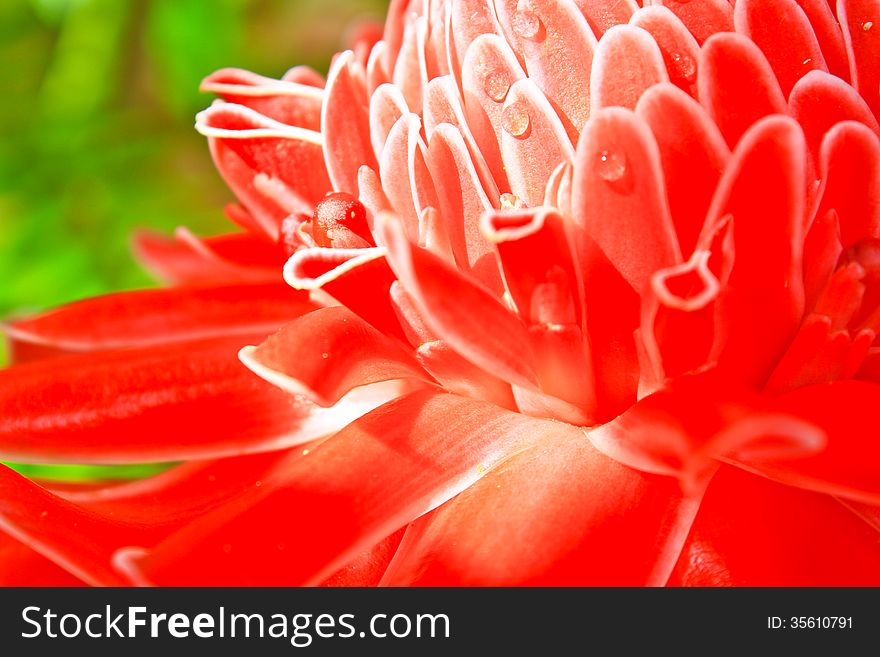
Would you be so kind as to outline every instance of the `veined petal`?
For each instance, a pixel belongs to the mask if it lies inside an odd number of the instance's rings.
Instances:
[[[505,461],[468,489],[410,527],[382,583],[390,586],[483,585],[663,585],[671,571],[688,531],[699,500],[685,500],[675,479],[649,475],[627,468],[596,451],[575,428],[560,423],[556,431],[537,444]]]
[[[358,420],[293,463],[279,465],[263,482],[263,486],[228,506],[219,508],[195,521],[131,564],[142,581],[155,584],[319,584],[363,551],[472,484],[497,463],[557,430],[556,424],[526,418],[489,404],[434,392],[421,392],[399,399]],[[264,539],[266,527],[273,527],[273,546],[267,550]]]

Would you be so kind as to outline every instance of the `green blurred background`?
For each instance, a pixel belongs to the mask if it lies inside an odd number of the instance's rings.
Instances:
[[[221,209],[232,198],[214,169],[204,140],[193,128],[194,115],[212,101],[197,90],[201,79],[217,68],[236,66],[279,78],[292,65],[308,64],[325,74],[332,54],[346,45],[346,35],[362,18],[382,20],[388,0],[0,0],[0,309],[0,318],[25,314],[82,297],[154,284],[130,257],[130,235],[137,226],[169,231],[181,223],[207,235],[230,228]],[[52,468],[18,466],[28,474],[76,479],[107,476],[106,469],[75,466]],[[150,469],[114,470],[113,477],[140,476]],[[0,367],[4,358],[0,339]]]
[[[360,17],[383,17],[386,0],[0,0],[0,127],[0,317],[36,310],[84,296],[152,284],[129,257],[129,237],[134,227],[147,226],[167,231],[183,223],[202,233],[226,229],[221,207],[232,198],[213,169],[204,139],[193,130],[193,115],[212,101],[197,90],[201,78],[218,68],[234,65],[277,78],[293,65],[307,63],[325,74],[330,56],[344,45],[346,34]]]

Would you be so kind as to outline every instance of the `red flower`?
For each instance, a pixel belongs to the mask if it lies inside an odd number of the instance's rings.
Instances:
[[[870,0],[769,0],[650,2],[585,0],[394,1],[382,39],[337,56],[326,84],[310,70],[294,69],[279,81],[232,69],[212,74],[203,86],[223,98],[197,117],[217,165],[241,203],[227,213],[248,232],[202,240],[182,230],[173,241],[143,235],[138,252],[174,288],[90,300],[8,327],[19,365],[1,373],[0,456],[34,462],[187,461],[163,474],[127,485],[49,489],[6,470],[0,473],[0,555],[8,581],[55,582],[71,575],[91,584],[880,584],[880,444],[873,420],[880,393],[880,129],[880,12]],[[296,293],[273,281],[288,254],[283,276]]]

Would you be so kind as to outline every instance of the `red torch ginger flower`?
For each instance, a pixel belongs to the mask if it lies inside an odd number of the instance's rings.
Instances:
[[[143,235],[138,244],[143,261],[175,287],[89,300],[7,327],[18,364],[3,372],[0,456],[31,462],[185,461],[162,474],[129,484],[74,489],[41,485],[4,469],[0,478],[0,556],[7,581],[107,584],[362,584],[880,585],[880,448],[874,416],[880,397],[880,42],[880,8],[874,0],[653,0],[394,0],[381,40],[364,36],[333,61],[327,81],[304,68],[276,80],[229,68],[207,78],[203,88],[221,97],[196,119],[220,171],[239,200],[227,214],[246,231],[202,240],[183,230],[173,240]]]

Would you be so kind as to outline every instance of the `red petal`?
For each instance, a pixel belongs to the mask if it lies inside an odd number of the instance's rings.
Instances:
[[[265,241],[244,233],[232,233],[200,240],[187,231],[179,230],[174,238],[146,231],[136,234],[134,240],[134,251],[138,260],[160,280],[173,284],[198,285],[258,281],[278,281],[278,267],[283,263],[281,251]]]
[[[698,87],[699,99],[719,128],[732,149],[747,129],[762,117],[772,114],[787,114],[787,104],[772,69],[760,49],[749,39],[741,35],[729,33],[721,33],[710,38],[702,48],[699,66]]]
[[[296,289],[310,290],[314,293],[323,292],[344,305],[385,334],[405,338],[390,298],[390,287],[396,278],[385,260],[385,251],[381,248],[349,249],[314,247],[299,251],[289,260],[284,269],[285,280]]]
[[[400,282],[409,294],[426,323],[431,330],[467,359],[505,381],[532,388],[536,383],[533,360],[527,332],[520,320],[489,292],[465,277],[432,254],[414,245],[406,239],[392,218],[384,218],[382,232],[389,250],[388,259]]]
[[[800,122],[805,132],[810,149],[816,163],[820,161],[820,147],[825,134],[836,124],[843,121],[859,121],[880,135],[880,127],[865,102],[852,87],[836,77],[822,72],[817,71],[809,73],[797,82],[792,90],[789,100],[792,115]]]
[[[718,325],[723,332],[716,346],[719,364],[732,378],[753,383],[762,382],[785,349],[801,320],[803,309],[802,243],[805,226],[805,178],[806,147],[800,127],[790,118],[768,117],[757,124],[743,136],[720,182],[706,226],[719,225],[723,218],[732,215],[734,262],[726,265],[730,272],[721,277],[727,284],[718,305]]]
[[[831,497],[783,486],[729,467],[722,467],[709,486],[685,548],[669,584],[693,586],[877,586],[880,582],[880,549],[876,531],[845,509]]]
[[[268,450],[298,444],[329,433],[366,410],[362,408],[347,418],[321,411],[303,398],[291,396],[260,380],[239,363],[236,355],[241,346],[266,336],[258,334],[68,356],[20,365],[0,372],[0,405],[8,411],[0,420],[0,452],[3,458],[15,461],[77,463],[121,463],[180,460]]]
[[[300,394],[325,407],[331,406],[355,387],[386,381],[413,378],[424,381],[429,379],[413,358],[395,341],[381,333],[347,309],[337,306],[313,311],[286,325],[255,348],[244,349],[241,356],[246,365],[265,379],[295,394]]]
[[[839,220],[841,244],[845,249],[862,239],[880,237],[880,141],[875,133],[858,123],[845,122],[833,127],[826,135],[822,143],[821,154],[821,164],[824,186],[817,215],[822,216],[830,210],[835,210]]]
[[[783,93],[787,97],[795,83],[812,69],[827,72],[825,60],[807,16],[795,0],[777,0],[770,2],[763,0],[740,0],[735,6],[734,21],[737,32],[749,37],[761,48],[774,71]],[[780,31],[784,32],[785,38],[779,39]]]
[[[323,136],[319,132],[287,125],[269,118],[243,105],[219,102],[198,114],[196,126],[200,133],[218,142],[217,146],[230,149],[256,174],[261,173],[278,179],[297,195],[309,203],[315,204],[331,187],[324,164],[322,149]]]
[[[798,0],[798,3],[808,18],[821,48],[830,73],[848,82],[849,78],[849,63],[841,27],[835,15],[835,3],[827,0]]]
[[[880,9],[875,0],[839,0],[837,4],[837,12],[842,28],[850,63],[850,75],[852,83],[865,99],[876,116],[880,116]]]
[[[329,440],[312,449],[306,458],[280,466],[256,489],[229,506],[219,508],[184,528],[132,565],[145,581],[157,584],[297,584],[321,582],[366,549],[469,486],[487,470],[512,453],[557,432],[557,424],[528,419],[490,405],[450,395],[424,391],[393,402],[355,422]]]
[[[621,25],[610,29],[598,44],[593,61],[590,78],[591,100],[593,108],[619,106],[634,109],[639,98],[649,87],[655,84],[668,81],[668,75],[661,51],[651,35],[644,30],[628,25]]]
[[[49,347],[58,353],[109,349],[136,346],[144,346],[238,334],[268,333],[284,323],[316,307],[304,293],[294,291],[284,284],[267,283],[199,288],[177,288],[116,293],[73,303],[38,316],[9,324],[6,328],[13,352],[24,343]]]
[[[747,467],[783,483],[875,504],[880,503],[880,444],[876,439],[871,420],[880,400],[880,385],[859,381],[840,381],[830,384],[808,386],[783,395],[774,402],[773,408],[813,423],[828,434],[826,447],[818,453],[793,460],[753,460],[745,462]]]
[[[648,475],[629,469],[597,452],[575,428],[559,424],[556,432],[545,441],[509,459],[445,505],[411,525],[382,583],[389,585],[539,585],[662,585],[674,565],[697,505],[684,499],[675,479]]]
[[[0,587],[41,587],[48,586],[55,587],[86,586],[84,582],[21,542],[0,531]]]
[[[405,532],[402,528],[359,556],[320,584],[323,587],[372,587],[378,585],[396,551]]]

